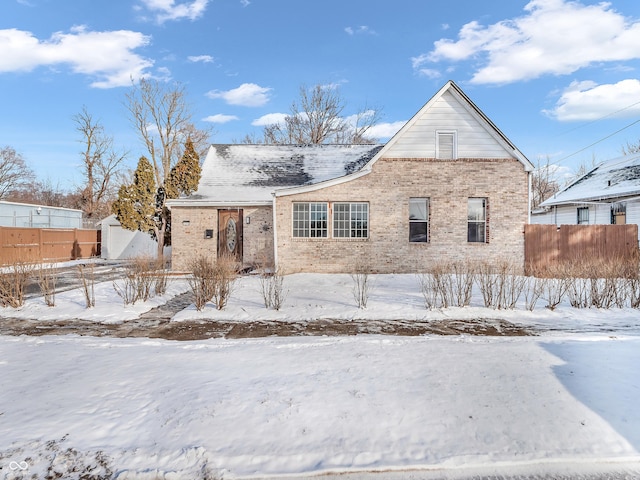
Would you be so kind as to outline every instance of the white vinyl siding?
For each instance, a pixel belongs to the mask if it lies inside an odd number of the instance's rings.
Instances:
[[[405,133],[394,144],[386,153],[387,157],[404,158],[420,158],[429,157],[436,158],[436,131],[457,131],[457,158],[511,158],[512,154],[505,150],[502,146],[450,92],[445,92],[429,109],[425,111]]]

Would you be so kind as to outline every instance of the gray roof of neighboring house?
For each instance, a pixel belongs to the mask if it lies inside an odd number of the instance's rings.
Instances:
[[[621,198],[640,195],[640,153],[616,158],[603,162],[586,174],[575,181],[567,187],[550,198],[541,203],[542,208],[555,205],[570,204],[585,202],[609,201]]]
[[[271,203],[274,190],[285,188],[304,186],[338,178],[356,172],[369,162],[383,145],[287,145],[241,144],[237,145],[219,144],[211,146],[202,166],[202,174],[197,191],[186,199],[171,200],[171,205],[196,204],[222,205],[227,204],[247,205]]]

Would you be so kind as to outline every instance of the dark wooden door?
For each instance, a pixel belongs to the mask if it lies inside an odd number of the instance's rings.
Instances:
[[[235,209],[233,210],[219,210],[218,233],[218,257],[229,254],[234,256],[238,262],[242,262],[243,246],[243,213],[242,209]]]

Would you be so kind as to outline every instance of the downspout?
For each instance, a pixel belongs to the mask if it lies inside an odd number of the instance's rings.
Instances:
[[[274,262],[274,271],[277,271],[278,267],[278,244],[277,227],[276,204],[276,196],[275,192],[272,192],[272,201],[273,229],[273,240]]]
[[[527,224],[531,224],[531,217],[532,201],[532,197],[531,193],[532,189],[532,172],[528,172],[528,213]]]

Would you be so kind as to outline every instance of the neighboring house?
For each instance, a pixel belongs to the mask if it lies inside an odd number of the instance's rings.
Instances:
[[[101,234],[101,258],[109,260],[115,260],[128,259],[140,256],[150,256],[155,258],[157,254],[157,243],[148,233],[139,231],[132,231],[124,229],[118,221],[115,215],[111,214],[100,222]]]
[[[640,224],[640,154],[635,154],[612,159],[602,163],[555,195],[541,203],[540,208],[531,213],[531,223],[542,224],[568,225],[585,224],[622,224],[633,223]]]
[[[48,206],[4,201],[0,201],[0,226],[13,227],[46,228],[76,228],[80,229],[83,227],[82,214],[82,210]]]
[[[530,162],[453,82],[447,82],[386,145],[213,145],[202,166],[202,177],[197,191],[189,197],[169,201],[172,212],[172,265],[175,270],[186,270],[197,255],[220,255],[231,251],[246,265],[276,264],[288,272],[353,272],[357,267],[380,273],[421,271],[441,260],[511,260],[524,265],[524,227],[528,219]]]

